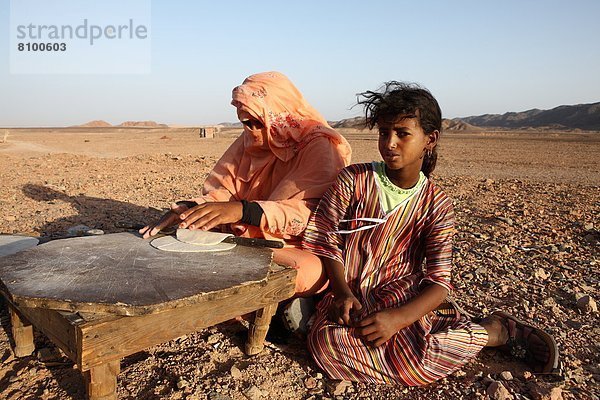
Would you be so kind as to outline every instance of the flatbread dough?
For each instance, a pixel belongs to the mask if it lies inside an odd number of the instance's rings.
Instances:
[[[177,229],[176,236],[179,241],[195,245],[212,246],[216,245],[222,242],[227,238],[233,236],[232,234],[215,232],[199,230],[181,229]]]
[[[220,243],[213,245],[202,245],[192,244],[180,241],[172,236],[163,236],[155,239],[150,242],[151,245],[156,248],[163,251],[180,252],[209,252],[224,251],[233,249],[236,245],[235,243]]]
[[[27,249],[33,247],[38,246],[39,240],[33,237],[22,236],[14,235],[0,235],[0,257],[10,255]]]

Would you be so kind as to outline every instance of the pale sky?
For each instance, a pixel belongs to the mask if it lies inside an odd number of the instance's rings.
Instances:
[[[546,109],[565,104],[600,102],[600,22],[600,0],[561,1],[541,0],[466,1],[330,0],[293,2],[271,1],[152,1],[149,31],[151,56],[146,73],[42,74],[11,73],[9,52],[15,32],[10,29],[10,0],[0,1],[0,88],[0,126],[67,126],[100,119],[116,124],[126,120],[148,120],[177,125],[209,124],[236,120],[235,110],[230,104],[231,89],[252,73],[275,70],[285,73],[328,120],[336,120],[360,115],[359,107],[349,110],[356,100],[355,93],[376,88],[387,80],[400,80],[416,82],[430,89],[439,101],[445,118],[541,108]],[[81,0],[81,8],[92,17],[99,14],[88,0]],[[53,23],[47,12],[30,15],[45,23]]]

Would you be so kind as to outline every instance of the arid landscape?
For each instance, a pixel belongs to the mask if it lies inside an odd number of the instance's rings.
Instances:
[[[440,184],[454,201],[458,225],[455,239],[454,298],[466,309],[479,316],[500,308],[549,331],[558,343],[564,367],[564,379],[532,375],[525,367],[499,352],[485,350],[462,370],[435,384],[420,389],[380,385],[342,384],[325,378],[308,355],[302,340],[272,341],[259,356],[247,357],[242,352],[246,329],[240,322],[225,323],[148,349],[122,360],[117,393],[121,399],[323,399],[327,398],[420,399],[598,399],[600,391],[600,320],[596,303],[600,298],[600,133],[581,131],[517,130],[498,131],[483,129],[476,131],[444,131],[439,148],[440,158],[433,179]],[[0,233],[53,237],[65,236],[70,227],[82,225],[110,233],[153,220],[173,201],[196,196],[209,170],[240,131],[233,129],[219,132],[215,138],[200,138],[196,129],[116,127],[98,128],[59,129],[0,129]],[[3,304],[1,312],[0,347],[0,399],[83,399],[85,386],[77,368],[44,337],[36,335],[36,354],[26,358],[15,358],[10,348],[8,314]],[[353,163],[378,159],[376,136],[368,132],[341,128],[353,147]]]

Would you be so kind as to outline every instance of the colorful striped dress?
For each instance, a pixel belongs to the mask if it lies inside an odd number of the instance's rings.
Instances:
[[[372,164],[354,164],[344,169],[324,196],[310,220],[305,232],[304,247],[316,255],[339,261],[345,266],[345,276],[351,290],[363,306],[358,320],[380,310],[401,305],[417,295],[423,284],[438,284],[452,291],[450,279],[452,255],[452,237],[454,229],[454,216],[451,201],[438,186],[428,181],[408,199],[386,214],[380,202],[380,191]],[[428,384],[444,377],[458,369],[478,353],[486,343],[488,337],[484,328],[471,322],[457,312],[448,313],[432,312],[400,331],[380,347],[370,346],[351,328],[327,320],[327,310],[334,298],[330,291],[318,305],[316,319],[308,338],[308,347],[318,365],[332,378],[356,381],[396,383],[412,386]],[[376,225],[368,229],[354,231],[366,225]],[[353,231],[344,235],[338,231]],[[360,218],[372,218],[366,221]]]

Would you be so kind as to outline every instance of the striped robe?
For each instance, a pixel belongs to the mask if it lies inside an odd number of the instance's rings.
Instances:
[[[358,319],[386,308],[397,307],[417,295],[423,284],[438,284],[451,291],[452,238],[454,227],[454,216],[451,201],[438,186],[426,181],[423,187],[398,207],[386,214],[379,202],[379,190],[372,164],[355,164],[343,169],[336,181],[326,193],[309,221],[304,238],[304,247],[316,255],[339,261],[345,266],[345,276],[351,290],[363,306]],[[424,385],[442,378],[458,369],[478,353],[486,343],[488,337],[485,329],[453,311],[445,315],[440,311],[431,312],[413,324],[401,330],[379,348],[371,346],[355,333],[354,328],[333,323],[327,319],[327,309],[334,299],[330,291],[318,305],[316,319],[308,338],[308,347],[318,365],[332,378],[356,381],[398,383],[411,386]],[[388,220],[373,228],[348,234],[334,233],[339,230],[351,230],[365,225],[365,222],[352,220],[366,217]],[[339,220],[351,220],[345,223]]]

